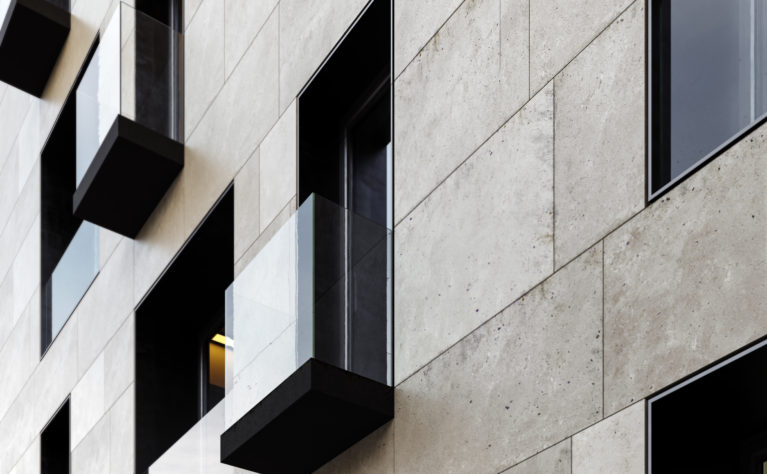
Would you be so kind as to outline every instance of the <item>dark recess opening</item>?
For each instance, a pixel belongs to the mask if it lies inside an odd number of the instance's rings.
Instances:
[[[73,214],[72,196],[75,191],[76,175],[76,91],[89,64],[97,48],[99,41],[98,36],[93,42],[73,85],[68,94],[61,111],[41,152],[41,280],[43,287],[41,294],[41,353],[45,352],[52,340],[50,323],[51,303],[50,286],[46,285],[52,273],[74,236],[83,220]]]
[[[230,186],[177,255],[161,277],[136,309],[136,472],[143,473],[212,407],[210,398],[221,395],[209,387],[208,346],[211,339],[224,325],[225,291],[233,280],[234,236],[233,187]]]
[[[767,365],[767,341],[757,345],[755,350],[730,362],[677,389],[673,387],[649,401],[650,442],[650,470],[653,474],[676,473],[724,473],[763,474],[767,464]]]
[[[43,430],[41,434],[41,474],[66,474],[70,472],[70,418],[69,399],[62,406]]]

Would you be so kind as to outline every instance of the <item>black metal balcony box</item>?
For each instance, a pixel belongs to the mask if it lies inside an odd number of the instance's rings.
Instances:
[[[5,14],[0,33],[0,80],[37,97],[41,96],[65,42],[70,30],[70,21],[69,0],[10,0],[7,4],[7,10],[0,12]],[[0,0],[0,10],[4,2]]]
[[[77,157],[76,188],[73,198],[73,212],[78,217],[131,238],[137,235],[183,167],[184,149],[182,142],[181,86],[179,54],[180,35],[166,25],[121,2],[103,34],[98,49],[77,91]]]

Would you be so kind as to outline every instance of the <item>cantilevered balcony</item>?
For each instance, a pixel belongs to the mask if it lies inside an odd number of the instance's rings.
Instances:
[[[4,15],[0,32],[0,80],[37,97],[41,96],[70,30],[70,0],[0,0],[0,15]]]
[[[227,292],[226,323],[226,430],[221,437],[221,460],[228,464],[262,473],[279,472],[309,472],[319,467],[393,417],[391,338],[391,232],[386,228],[315,194],[309,197],[235,280]]]
[[[77,158],[76,189],[73,199],[74,213],[81,218],[131,238],[136,236],[183,166],[182,121],[181,105],[182,101],[180,65],[181,35],[171,28],[121,2],[102,36],[98,49],[77,91]]]

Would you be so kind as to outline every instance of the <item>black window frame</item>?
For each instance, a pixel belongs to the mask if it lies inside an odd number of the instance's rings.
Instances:
[[[647,122],[646,127],[647,138],[646,147],[646,201],[648,205],[659,199],[672,189],[722,154],[767,121],[767,112],[759,117],[676,176],[671,176],[670,165],[670,80],[668,72],[671,66],[668,40],[671,34],[670,15],[670,5],[673,0],[647,0],[646,25],[646,53],[647,57],[646,68],[646,118]],[[657,182],[665,182],[659,186],[653,186]]]

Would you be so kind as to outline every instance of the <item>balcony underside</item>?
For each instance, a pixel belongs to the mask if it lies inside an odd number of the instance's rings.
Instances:
[[[37,97],[41,96],[70,30],[70,13],[44,0],[11,0],[0,34],[0,80]]]
[[[311,358],[264,399],[221,435],[221,459],[224,463],[264,474],[312,472],[393,418],[393,388]]]
[[[107,134],[74,194],[73,201],[74,215],[130,238],[135,238],[182,168],[184,157],[183,145],[127,118],[118,115]]]

